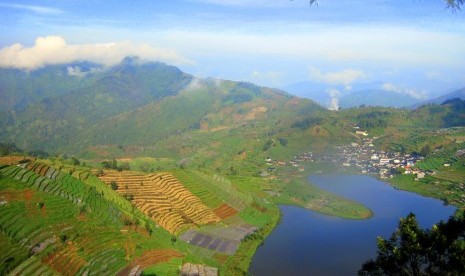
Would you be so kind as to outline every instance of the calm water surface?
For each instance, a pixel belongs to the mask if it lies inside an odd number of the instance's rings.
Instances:
[[[454,213],[455,207],[443,205],[442,201],[424,197],[408,192],[397,190],[385,183],[367,176],[351,175],[334,175],[330,176],[311,176],[310,181],[318,187],[364,204],[374,212],[373,218],[365,220],[350,220],[327,216],[312,211],[290,206],[281,206],[282,218],[281,222],[265,241],[264,245],[258,249],[252,261],[250,271],[254,276],[283,275],[356,275],[363,262],[376,255],[376,236],[389,237],[398,225],[399,218],[404,217],[410,212],[415,213],[421,226],[427,228],[442,219],[444,220]]]

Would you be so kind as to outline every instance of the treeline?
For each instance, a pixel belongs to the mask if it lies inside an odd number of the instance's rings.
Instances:
[[[455,98],[444,102],[442,105],[448,106],[450,109],[449,113],[443,118],[443,121],[444,127],[450,127],[465,126],[465,101],[459,98]]]
[[[27,152],[18,147],[15,143],[11,142],[0,142],[0,156],[3,156],[17,154],[24,154],[35,157],[42,158],[46,158],[50,156],[50,154],[49,153],[39,149],[28,151]]]
[[[390,112],[384,111],[371,111],[371,112],[360,114],[357,116],[357,120],[358,126],[362,128],[363,129],[384,128],[388,126],[388,117],[390,114]]]
[[[116,159],[113,159],[109,161],[107,160],[101,162],[103,168],[107,169],[111,169],[119,171],[128,170],[130,170],[130,166],[128,162],[122,162],[119,166]]]
[[[291,125],[292,128],[297,128],[303,130],[304,130],[317,125],[321,125],[323,122],[323,118],[321,117],[308,117],[304,119],[296,122]]]

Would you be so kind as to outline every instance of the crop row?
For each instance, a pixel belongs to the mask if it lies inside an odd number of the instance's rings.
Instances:
[[[8,274],[11,275],[46,275],[44,276],[52,275],[56,275],[56,273],[52,271],[49,267],[43,264],[39,258],[35,256],[32,256],[23,262],[12,271]]]
[[[14,275],[56,275],[57,271],[61,275],[113,275],[127,264],[126,256],[123,244],[126,239],[119,230],[122,225],[121,212],[113,202],[109,202],[95,187],[89,186],[67,174],[61,172],[55,181],[31,171],[14,166],[2,167],[0,171],[5,178],[17,179],[11,183],[18,183],[18,188],[24,188],[13,195],[15,200],[7,200],[7,203],[0,206],[0,234],[14,246],[3,246],[0,235],[0,246],[2,253],[6,251],[6,256],[0,259],[1,269],[5,268],[3,275],[14,269]],[[90,224],[79,223],[78,216],[81,212],[84,220],[90,220]],[[12,264],[9,266],[3,265],[2,260]],[[10,257],[16,257],[17,261],[12,263]],[[65,237],[73,237],[70,241]],[[41,168],[35,167],[40,173]],[[5,193],[0,189],[0,195]],[[83,199],[78,201],[72,199]],[[31,253],[32,257],[28,258]]]
[[[86,188],[86,185],[79,180],[67,174],[60,174],[59,179],[55,180],[49,179],[46,175],[58,175],[57,170],[48,169],[45,176],[40,176],[32,171],[18,167],[12,166],[1,169],[0,172],[4,175],[20,181],[28,185],[46,193],[56,195],[65,198],[79,206],[87,206],[92,212],[96,212],[101,218],[114,222],[120,222],[121,213],[116,206],[112,204],[93,188]]]
[[[193,224],[200,225],[216,222],[220,220],[217,216],[194,195],[175,178],[170,174],[166,173],[145,175],[131,172],[116,172],[112,171],[101,177],[101,180],[108,184],[116,182],[118,186],[117,190],[120,194],[127,195],[131,195],[133,198],[132,202],[143,212],[154,219],[160,225],[171,233],[177,233]]]
[[[445,159],[443,158],[431,157],[433,158],[427,158],[417,164],[418,168],[422,169],[423,170],[436,170],[441,167],[443,167],[443,165],[445,161]]]
[[[237,214],[238,212],[237,210],[226,204],[223,204],[221,205],[212,211],[216,214],[216,215],[222,219],[225,219],[233,216]]]
[[[195,177],[195,175],[191,173],[187,173],[183,170],[178,170],[180,171],[176,171],[175,175],[183,184],[187,188],[195,195],[201,199],[203,203],[213,209],[223,204],[223,200],[210,190],[207,186],[203,185],[204,181]]]

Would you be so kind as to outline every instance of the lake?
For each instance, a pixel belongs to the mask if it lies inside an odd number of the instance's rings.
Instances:
[[[328,216],[310,210],[289,206],[280,206],[282,214],[281,222],[266,239],[263,245],[256,251],[249,270],[254,276],[271,275],[356,275],[363,262],[375,256],[376,252],[376,236],[389,237],[395,230],[401,217],[405,217],[408,213],[414,212],[422,228],[428,228],[442,219],[445,220],[455,212],[456,208],[452,206],[444,206],[442,201],[428,198],[412,193],[395,189],[386,183],[367,176],[355,175],[320,175],[309,177],[310,181],[318,187],[364,204],[373,211],[374,216],[366,220],[351,220]]]

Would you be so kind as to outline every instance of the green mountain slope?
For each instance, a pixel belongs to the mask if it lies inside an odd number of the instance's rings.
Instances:
[[[46,98],[35,104],[27,106],[24,110],[14,111],[2,111],[7,115],[2,121],[2,127],[5,131],[1,134],[3,140],[15,141],[19,145],[26,149],[38,148],[52,151],[58,148],[68,146],[78,134],[105,118],[125,112],[170,95],[174,95],[190,82],[191,77],[183,73],[177,68],[160,63],[140,64],[133,58],[127,58],[120,64],[98,75],[89,85],[74,90],[70,90],[64,95]]]
[[[101,65],[84,62],[76,63],[64,65],[53,65],[32,71],[24,71],[16,69],[12,69],[0,68],[0,94],[2,97],[0,104],[0,110],[22,110],[27,106],[39,102],[44,99],[52,97],[64,95],[72,91],[91,84],[98,75],[99,72],[103,69]]]

